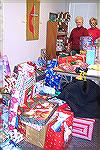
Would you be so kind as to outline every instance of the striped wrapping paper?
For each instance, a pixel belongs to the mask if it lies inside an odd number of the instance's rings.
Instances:
[[[73,126],[72,135],[77,137],[89,140],[92,140],[93,130],[95,119],[83,118],[74,118],[73,121]]]

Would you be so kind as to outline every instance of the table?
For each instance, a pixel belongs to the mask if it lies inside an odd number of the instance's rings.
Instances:
[[[55,67],[54,70],[56,73],[61,75],[62,76],[61,79],[64,79],[66,83],[70,83],[69,82],[72,81],[73,77],[77,77],[79,74],[72,72],[74,73],[63,71],[65,70],[58,68],[60,67]],[[86,77],[86,79],[90,79],[96,82],[96,83],[100,85],[100,71],[92,70],[88,70]],[[70,81],[68,81],[67,77],[70,76],[71,77]]]

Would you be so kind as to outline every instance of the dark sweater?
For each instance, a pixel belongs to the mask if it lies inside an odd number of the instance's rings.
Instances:
[[[66,101],[67,105],[68,103],[74,113],[76,117],[80,117],[95,118],[100,118],[100,88],[96,83],[91,80],[87,80],[86,82],[82,81],[78,81],[74,82],[76,83],[72,82],[66,86],[62,92],[58,97],[59,98],[65,101]]]

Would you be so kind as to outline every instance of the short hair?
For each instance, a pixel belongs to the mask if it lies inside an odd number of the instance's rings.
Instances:
[[[91,25],[91,21],[94,20],[96,25],[97,25],[97,19],[93,17],[89,20],[89,24]]]
[[[78,16],[75,18],[75,22],[78,20],[82,20],[83,23],[84,20],[82,16]]]

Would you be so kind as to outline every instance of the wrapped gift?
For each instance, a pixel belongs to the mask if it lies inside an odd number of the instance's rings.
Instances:
[[[3,93],[5,94],[2,94],[2,103],[7,106],[9,107],[11,98],[11,94],[7,93]]]
[[[18,64],[18,68],[17,66],[18,72],[18,77],[16,83],[16,88],[20,90],[20,88],[22,88],[23,86],[24,89],[35,83],[35,77],[36,65],[31,62],[26,62],[24,63]]]
[[[67,64],[73,62],[77,60],[77,57],[75,56],[68,56],[66,57],[60,57],[58,58],[58,62],[59,64],[66,63]]]
[[[95,62],[96,51],[96,47],[95,46],[91,46],[91,49],[89,50],[87,50],[86,57],[86,63],[89,65],[93,65]]]
[[[19,91],[15,89],[13,89],[12,92],[11,100],[9,110],[9,117],[8,118],[9,130],[11,130],[15,129],[16,120],[18,107],[19,103]]]
[[[60,82],[61,78],[61,75],[57,74],[55,74],[57,73],[53,71],[53,68],[57,66],[58,62],[57,64],[57,60],[53,59],[55,60],[48,61],[47,66],[45,80],[45,85],[55,88],[55,90],[58,90],[56,91],[61,90]]]
[[[92,140],[93,130],[95,119],[83,118],[74,118],[73,120],[73,124],[72,135],[77,137],[89,140]]]
[[[2,116],[1,117],[3,122],[2,123],[2,127],[5,129],[9,128],[8,127],[8,119],[9,113],[8,112],[9,108],[8,110],[9,107],[5,105],[5,107],[3,104],[2,112]]]
[[[29,110],[33,107],[34,103],[37,104],[39,103],[39,101],[43,100],[41,101],[46,101],[48,97],[48,95],[42,95],[38,94],[36,95],[32,98],[27,100],[25,103],[19,105],[21,106],[18,106],[18,115],[21,115],[25,110]],[[41,103],[42,102],[40,102],[40,103]]]
[[[52,68],[51,69],[53,68],[57,66],[58,64],[58,63],[57,59],[52,59],[54,60],[48,60],[47,63],[47,68],[50,68],[48,69]]]
[[[2,60],[3,70],[3,75],[6,76],[11,76],[11,71],[8,59],[7,55],[5,55],[0,58]]]
[[[66,61],[67,57],[59,57],[58,60],[58,64],[66,63]]]
[[[8,136],[7,133],[0,129],[0,145],[3,141],[4,142],[9,138],[9,134]]]
[[[91,36],[84,36],[80,37],[80,49],[85,50],[87,50],[88,47],[92,45],[93,45],[93,40]]]
[[[14,87],[15,88],[16,83],[16,79],[13,77],[5,77],[4,80],[4,90],[9,93],[11,93],[11,91]]]
[[[28,100],[32,99],[32,98],[35,94],[35,85],[33,85],[24,90],[22,89],[21,88],[19,98],[20,100],[20,104],[25,104]]]
[[[3,113],[3,107],[1,103],[0,105],[0,129],[2,129],[3,123],[2,115]]]
[[[75,55],[77,60],[81,60],[82,62],[86,62],[86,54],[83,54],[79,55],[81,54],[77,54]]]
[[[23,112],[22,113],[20,116],[20,119],[25,122],[28,122],[41,125],[45,125],[54,113],[56,110],[58,106],[58,104],[54,104],[45,100],[41,99],[42,98],[38,99],[36,97],[33,99],[35,99],[33,104],[32,104],[30,109],[27,109]]]
[[[19,132],[25,136],[26,136],[26,124],[22,122],[21,121],[19,117],[18,122],[18,128],[17,128]]]
[[[7,140],[1,144],[0,143],[0,148],[3,150],[22,150],[22,148],[17,146],[16,142],[13,141],[9,139]]]
[[[47,128],[47,125],[45,125],[45,127],[44,125],[40,131],[38,131],[31,127],[27,126],[26,127],[26,140],[30,143],[39,147],[43,148],[44,147],[45,139],[46,132]]]
[[[47,129],[46,137],[45,141],[44,150],[52,150],[54,149],[59,150],[63,150],[64,144],[64,143],[69,141],[69,136],[71,135],[72,131],[73,117],[73,113],[69,110],[68,105],[64,104],[61,106],[59,106],[58,110],[59,114],[57,119],[49,123]]]

